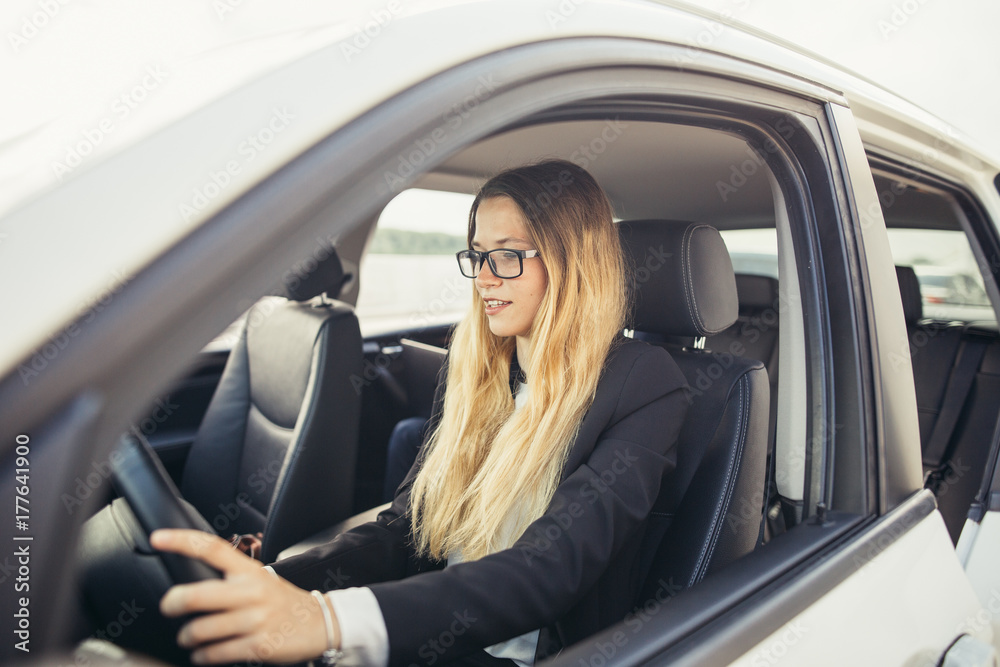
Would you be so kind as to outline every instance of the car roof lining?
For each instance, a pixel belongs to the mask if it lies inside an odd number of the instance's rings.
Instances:
[[[887,228],[901,228],[963,231],[962,224],[956,212],[954,199],[936,188],[931,188],[912,179],[880,172],[872,172],[885,223]]]
[[[764,170],[745,140],[729,132],[676,123],[625,119],[611,118],[534,123],[501,132],[468,146],[419,179],[414,187],[472,193],[491,175],[507,168],[548,158],[569,159],[590,171],[610,196],[617,216],[622,219],[665,218],[706,222],[722,229],[774,226],[773,194]]]

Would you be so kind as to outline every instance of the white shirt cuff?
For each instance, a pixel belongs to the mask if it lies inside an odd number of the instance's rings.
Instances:
[[[367,586],[329,591],[325,594],[335,613],[340,627],[341,647],[346,657],[337,664],[346,666],[369,665],[375,667],[387,667],[389,659],[389,643],[385,622],[377,600],[372,591]]]

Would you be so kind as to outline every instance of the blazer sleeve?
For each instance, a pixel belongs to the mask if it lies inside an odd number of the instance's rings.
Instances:
[[[276,574],[305,589],[327,590],[367,585],[371,583],[397,580],[425,570],[443,567],[443,563],[435,563],[415,558],[410,537],[411,528],[408,509],[411,488],[421,461],[419,455],[396,494],[390,507],[379,514],[375,521],[363,524],[341,534],[326,544],[318,546],[299,555],[270,564]],[[426,433],[432,432],[442,413],[448,364],[447,357],[439,374],[430,421]]]
[[[371,586],[384,616],[390,644],[390,665],[451,659],[555,622],[591,589],[626,541],[642,529],[659,491],[661,479],[675,464],[674,446],[688,403],[683,376],[666,351],[636,342],[606,370],[574,447],[565,474],[545,514],[530,525],[524,535],[510,548],[475,561]],[[598,436],[589,439],[585,432],[592,417],[602,423]],[[569,469],[575,457],[581,462]]]

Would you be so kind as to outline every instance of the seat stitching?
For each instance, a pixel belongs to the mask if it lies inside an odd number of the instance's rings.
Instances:
[[[691,267],[690,252],[692,244],[691,239],[695,230],[702,226],[692,226],[685,230],[682,239],[682,245],[685,260],[683,268],[684,286],[685,292],[688,294],[687,305],[689,313],[692,319],[700,329],[704,330],[704,326],[698,308],[693,289],[693,279],[691,275]]]
[[[717,506],[710,523],[710,536],[708,541],[703,545],[697,561],[695,570],[690,581],[689,586],[693,585],[704,576],[704,570],[707,570],[707,563],[714,551],[718,538],[719,515],[721,507]],[[744,442],[745,424],[743,407],[745,390],[745,375],[739,379],[740,389],[738,411],[741,426],[739,436],[738,445],[732,453],[726,473],[727,483],[726,482],[727,498],[724,507],[728,508],[729,489],[731,484],[734,466],[738,458]]]
[[[749,417],[749,410],[743,411],[743,397],[749,394],[749,384],[745,375],[740,379],[741,392],[740,423],[739,444],[734,454],[735,464],[734,471],[738,473],[739,466],[746,443],[746,436]],[[735,486],[737,474],[734,474],[727,486],[727,490],[725,506],[722,515],[724,518],[728,512],[728,508],[732,500],[734,489],[728,489],[729,485]],[[706,561],[706,568],[711,559],[714,554],[714,550],[718,543],[718,538],[721,533],[721,529],[716,535]],[[747,397],[746,403],[748,406],[749,400]]]
[[[273,517],[273,511],[285,498],[289,486],[288,479],[302,455],[302,441],[296,442],[296,433],[301,437],[305,426],[317,406],[310,404],[310,386],[315,392],[315,385],[319,381],[312,369],[322,369],[324,359],[329,352],[326,343],[325,334],[331,326],[332,317],[321,322],[314,335],[310,366],[310,372],[306,380],[306,391],[296,419],[281,470],[280,469],[266,517],[265,535]],[[315,364],[311,361],[321,357]]]

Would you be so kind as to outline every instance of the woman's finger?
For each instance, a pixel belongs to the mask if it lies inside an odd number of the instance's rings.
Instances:
[[[199,612],[211,612],[243,607],[259,602],[263,596],[259,583],[244,577],[212,580],[172,586],[161,599],[160,608],[163,614],[170,617]]]
[[[155,549],[171,552],[201,560],[226,574],[259,571],[260,564],[234,549],[230,544],[221,538],[201,531],[185,529],[159,529],[150,534],[150,543]]]
[[[243,636],[233,638],[197,648],[190,654],[191,661],[196,664],[227,664],[253,661],[258,664],[267,662],[268,658],[274,655],[274,649],[267,643]]]
[[[306,619],[295,622],[294,617],[283,615],[281,622],[274,622],[273,614],[264,609],[259,609],[260,615],[238,611],[201,617],[192,621],[184,627],[178,637],[178,642],[185,647],[196,646],[191,657],[195,663],[231,663],[249,661],[257,663],[286,663],[310,660],[319,656],[326,647],[326,634],[317,606]],[[305,604],[316,603],[310,599]]]
[[[197,617],[184,625],[178,634],[177,641],[180,646],[186,648],[192,648],[225,640],[240,637],[250,637],[258,633],[267,616],[266,611],[258,608],[250,609],[235,609],[231,611]]]

